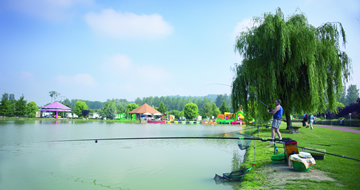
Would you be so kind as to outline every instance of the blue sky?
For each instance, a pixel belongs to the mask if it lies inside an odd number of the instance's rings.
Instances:
[[[214,83],[230,84],[234,76],[231,67],[242,60],[239,54],[234,52],[235,36],[249,25],[252,18],[260,16],[267,12],[274,12],[279,6],[286,16],[294,14],[297,8],[306,14],[309,23],[316,27],[327,22],[341,22],[346,32],[348,42],[345,50],[352,60],[353,73],[352,78],[347,84],[356,84],[360,89],[360,56],[359,52],[360,36],[360,0],[351,0],[337,1],[333,0],[261,1],[160,1],[61,0],[2,0],[0,4],[0,93],[14,93],[17,100],[23,93],[28,101],[34,101],[41,106],[51,101],[49,91],[58,91],[63,98],[105,101],[114,98],[124,98],[133,102],[137,97],[177,95],[188,96],[201,96],[209,94],[230,94],[230,87],[222,85],[208,85]]]

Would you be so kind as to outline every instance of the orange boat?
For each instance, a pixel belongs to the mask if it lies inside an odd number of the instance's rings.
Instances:
[[[201,124],[219,124],[216,122],[204,122]]]

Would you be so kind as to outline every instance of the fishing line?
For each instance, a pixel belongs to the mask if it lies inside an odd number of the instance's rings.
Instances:
[[[171,139],[211,139],[240,140],[251,140],[270,141],[279,141],[292,140],[287,138],[283,138],[282,140],[278,139],[267,138],[249,137],[136,137],[134,138],[113,138],[93,139],[79,139],[67,140],[47,141],[45,142],[65,142],[84,141],[95,141],[95,143],[96,143],[101,140],[107,141],[116,140],[152,140]],[[343,158],[352,159],[350,160],[360,161],[360,159],[357,159],[339,155],[326,152],[320,151],[317,150],[298,146],[300,148],[305,150],[309,150],[325,154],[327,154]]]
[[[206,85],[222,85],[231,87],[231,85],[229,85],[221,83],[213,83],[209,84]]]

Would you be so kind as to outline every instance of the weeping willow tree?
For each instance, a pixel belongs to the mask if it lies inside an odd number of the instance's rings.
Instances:
[[[291,126],[290,115],[294,113],[321,111],[326,109],[326,102],[331,111],[336,109],[336,97],[341,94],[343,87],[343,83],[348,81],[350,74],[351,66],[351,62],[346,53],[340,50],[341,42],[345,48],[346,41],[345,32],[341,23],[326,23],[318,27],[315,27],[309,24],[306,17],[303,13],[297,13],[285,19],[283,13],[279,7],[275,14],[266,13],[263,18],[254,18],[254,26],[243,32],[237,38],[235,46],[235,51],[239,52],[243,59],[242,64],[234,66],[235,76],[232,85],[232,105],[236,105],[241,104],[250,115],[255,116],[258,121],[266,121],[270,119],[271,115],[267,113],[267,108],[260,103],[257,99],[274,108],[274,104],[275,100],[280,99],[286,116],[287,126]]]

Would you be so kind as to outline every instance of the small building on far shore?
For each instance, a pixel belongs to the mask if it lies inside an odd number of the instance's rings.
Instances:
[[[54,102],[54,103],[47,105],[43,107],[42,107],[40,111],[43,112],[55,112],[55,118],[58,118],[58,112],[72,112],[70,108],[58,102]]]
[[[129,114],[136,114],[136,119],[139,120],[141,119],[141,117],[147,118],[149,114],[150,115],[161,115],[163,114],[153,108],[147,104],[146,103],[141,106],[129,112]]]

